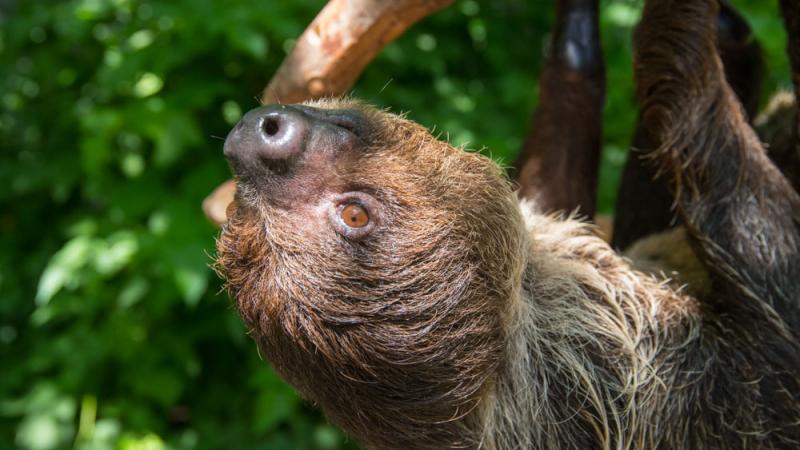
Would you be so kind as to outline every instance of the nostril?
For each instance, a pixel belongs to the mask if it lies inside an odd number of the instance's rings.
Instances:
[[[268,117],[263,121],[262,127],[267,136],[274,136],[280,131],[279,121],[277,117]]]
[[[312,121],[299,110],[289,106],[276,105],[257,108],[245,114],[228,136],[225,143],[225,153],[237,173],[263,174],[265,170],[278,175],[291,172],[295,164],[306,149],[312,130]]]
[[[264,112],[256,110],[262,114],[256,115],[256,120],[252,124],[251,130],[257,135],[255,140],[257,147],[256,152],[263,163],[269,164],[273,170],[277,161],[292,158],[304,152],[306,138],[310,131],[310,123],[301,112],[289,107],[273,107]]]

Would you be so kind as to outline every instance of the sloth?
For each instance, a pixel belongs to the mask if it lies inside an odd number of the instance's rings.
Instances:
[[[599,237],[591,224],[572,215],[551,213],[534,199],[520,199],[502,169],[490,159],[437,140],[425,128],[409,120],[351,99],[331,99],[295,105],[265,105],[247,113],[227,137],[223,150],[237,178],[237,194],[218,242],[217,266],[249,332],[276,372],[362,446],[377,449],[755,449],[798,448],[800,433],[800,197],[769,157],[748,123],[738,98],[727,82],[716,42],[717,0],[649,0],[635,35],[635,66],[644,162],[663,179],[681,226],[640,243],[647,264],[623,256]]]

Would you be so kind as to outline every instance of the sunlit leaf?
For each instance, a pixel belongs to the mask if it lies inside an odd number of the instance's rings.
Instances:
[[[166,450],[167,447],[161,438],[154,434],[148,434],[138,438],[132,437],[125,437],[120,441],[119,450]]]
[[[83,267],[88,261],[91,256],[92,250],[92,240],[87,236],[77,236],[65,244],[63,248],[52,257],[47,267],[40,278],[36,296],[36,300],[39,305],[45,304],[67,284],[77,276],[77,271]]]
[[[134,95],[141,98],[148,97],[159,92],[163,86],[164,82],[162,78],[155,74],[149,72],[142,75],[134,85],[133,90]]]
[[[58,423],[56,419],[48,415],[36,415],[26,420],[21,423],[17,432],[17,443],[20,447],[33,450],[38,450],[57,449],[62,442],[61,435]]]
[[[602,20],[606,20],[615,26],[628,28],[632,27],[638,22],[641,15],[641,5],[616,2],[618,3],[613,3],[603,10],[603,15]]]
[[[176,286],[187,304],[195,306],[207,289],[208,283],[208,270],[204,268],[190,267],[178,267],[175,271],[174,277]]]
[[[96,248],[93,263],[98,273],[107,276],[113,275],[128,264],[139,249],[139,244],[137,238],[132,232],[121,231],[112,235],[100,245]]]
[[[149,46],[153,42],[155,38],[155,34],[153,31],[144,29],[146,30],[140,30],[132,34],[128,40],[128,43],[132,49],[137,50],[143,49]]]
[[[100,17],[109,9],[110,3],[102,0],[80,0],[75,11],[76,16],[82,20],[87,21],[95,20]]]

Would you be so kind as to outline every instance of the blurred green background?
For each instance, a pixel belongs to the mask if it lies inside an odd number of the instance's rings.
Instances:
[[[230,175],[221,153],[222,139],[245,111],[258,105],[256,98],[296,38],[325,3],[321,0],[289,1],[267,0],[88,0],[58,1],[0,1],[0,448],[157,450],[162,449],[339,449],[356,447],[300,400],[262,362],[209,266],[213,255],[215,231],[199,210],[203,197]],[[354,95],[397,112],[403,111],[456,143],[483,150],[509,164],[519,146],[537,97],[536,83],[552,17],[552,1],[509,0],[491,1],[461,0],[417,25],[380,55],[354,89]],[[630,34],[639,16],[640,1],[606,0],[602,4],[603,43],[609,68],[600,207],[607,212],[611,209],[615,187],[631,136],[635,113],[632,91]],[[768,67],[764,94],[790,85],[777,0],[734,1],[748,18],[764,48]]]

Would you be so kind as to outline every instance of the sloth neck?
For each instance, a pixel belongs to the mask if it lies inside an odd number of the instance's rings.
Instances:
[[[653,425],[666,400],[665,383],[674,361],[698,335],[694,301],[673,291],[663,283],[634,270],[583,224],[572,220],[558,221],[541,215],[525,214],[530,240],[529,258],[518,297],[512,303],[509,319],[506,365],[502,368],[482,410],[483,426],[480,448],[493,449],[519,448],[622,448],[635,447],[634,443],[654,442]]]

